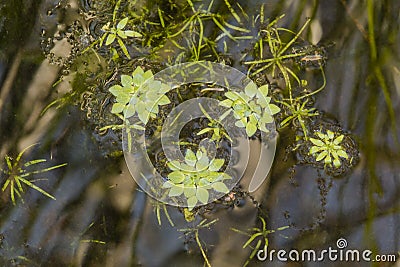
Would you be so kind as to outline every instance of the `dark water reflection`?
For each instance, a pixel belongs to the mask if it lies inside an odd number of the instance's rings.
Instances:
[[[44,197],[36,191],[29,190],[24,194],[25,202],[14,206],[2,191],[0,201],[0,266],[203,266],[203,259],[195,242],[185,243],[184,234],[176,229],[189,227],[181,213],[173,208],[167,208],[176,227],[171,226],[161,213],[162,226],[158,225],[151,203],[142,192],[137,189],[122,159],[104,158],[98,143],[93,137],[93,130],[87,125],[79,108],[73,106],[51,111],[41,118],[39,114],[54,92],[51,85],[57,77],[58,67],[48,67],[42,58],[39,46],[40,20],[51,3],[20,0],[10,7],[10,3],[0,3],[0,155],[15,154],[31,143],[39,142],[40,146],[32,149],[26,159],[46,158],[53,165],[68,162],[68,166],[45,174],[46,179],[40,185],[56,197],[56,201]],[[298,29],[308,15],[315,19],[308,34],[310,40],[336,43],[329,51],[330,58],[326,67],[327,88],[316,98],[316,107],[337,120],[347,130],[354,134],[360,145],[360,161],[354,170],[344,177],[333,179],[331,188],[324,197],[327,205],[322,205],[317,171],[307,166],[296,166],[294,175],[290,173],[291,162],[281,162],[285,140],[281,140],[276,163],[269,183],[258,198],[262,202],[270,230],[292,223],[292,228],[270,237],[270,249],[322,249],[336,246],[336,239],[344,237],[352,249],[372,249],[374,253],[397,254],[400,250],[400,151],[398,141],[400,134],[400,62],[399,1],[345,1],[338,0],[300,1],[266,1],[266,16],[273,16],[285,13],[284,24]],[[213,266],[241,266],[248,256],[249,250],[241,249],[247,237],[234,234],[230,227],[245,230],[255,225],[257,215],[249,200],[244,206],[215,212],[210,218],[220,218],[213,230],[200,232]],[[372,266],[364,262],[354,263],[274,263],[252,261],[249,266]],[[377,53],[371,52],[371,34],[368,30],[368,2],[373,2],[374,30]],[[242,2],[248,13],[257,12],[260,1]],[[395,117],[391,118],[384,92],[386,85]],[[321,84],[320,77],[315,76],[315,84]],[[322,214],[324,218],[320,220],[315,219]],[[392,266],[388,263],[376,266]]]

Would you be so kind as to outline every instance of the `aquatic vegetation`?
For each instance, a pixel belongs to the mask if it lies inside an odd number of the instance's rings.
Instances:
[[[266,132],[270,131],[266,128],[266,124],[273,122],[273,115],[277,114],[281,109],[277,106],[270,103],[271,99],[268,95],[269,85],[264,85],[259,88],[253,83],[245,87],[245,92],[238,92],[230,91],[225,93],[226,99],[219,103],[222,106],[227,107],[232,109],[233,115],[237,120],[235,124],[238,127],[244,127],[248,136],[251,137],[256,133],[257,129]],[[222,116],[223,118],[227,116],[231,110],[229,110],[224,114]]]
[[[314,138],[309,139],[313,146],[309,149],[309,154],[315,156],[315,160],[318,161],[324,160],[324,164],[328,165],[332,165],[336,167],[340,167],[341,163],[340,158],[347,159],[349,158],[345,150],[340,144],[344,138],[343,134],[339,135],[329,130],[325,134],[321,132],[315,132],[318,139]]]
[[[200,250],[204,260],[206,266],[211,267],[211,265],[204,249],[201,241],[199,237],[199,230],[206,228],[208,228],[209,229],[211,225],[215,224],[218,220],[219,219],[215,219],[207,223],[207,219],[205,219],[195,226],[191,228],[179,229],[180,232],[184,232],[186,238],[189,239],[191,235],[194,235],[194,238]]]
[[[306,127],[306,120],[311,117],[319,115],[318,111],[314,107],[307,108],[308,99],[303,102],[299,101],[295,101],[294,103],[290,104],[284,101],[277,100],[275,101],[285,106],[285,113],[286,117],[281,121],[280,125],[281,129],[286,127],[290,124],[294,125],[299,124],[303,131],[304,137],[307,141],[308,137],[307,135],[308,131],[308,127]]]
[[[100,29],[104,32],[100,39],[96,40],[81,53],[84,53],[90,49],[92,49],[98,42],[100,47],[103,45],[104,41],[106,46],[112,46],[116,40],[119,45],[125,56],[129,59],[131,59],[130,55],[125,44],[124,45],[124,40],[129,37],[133,38],[137,38],[142,37],[142,34],[136,31],[132,30],[124,30],[127,25],[129,21],[129,17],[126,17],[117,22],[117,13],[121,3],[121,0],[119,0],[115,5],[112,18],[112,22],[108,22]],[[113,51],[117,51],[114,48]]]
[[[267,227],[266,222],[264,218],[260,216],[259,218],[262,224],[263,225],[259,228],[254,228],[250,229],[246,232],[236,229],[232,228],[232,230],[238,233],[243,234],[249,236],[249,238],[245,243],[243,246],[243,249],[249,246],[252,250],[249,257],[243,266],[247,266],[254,257],[259,250],[265,248],[267,248],[269,244],[268,236],[273,233],[287,229],[289,226],[280,227],[275,230],[271,230],[267,229]],[[255,242],[256,242],[254,246],[250,245]],[[263,248],[262,244],[264,244]]]
[[[156,200],[152,200],[152,204],[157,218],[158,223],[161,227],[161,210],[164,212],[165,216],[172,227],[174,227],[175,226],[169,214],[167,209],[167,205],[166,204]]]
[[[128,147],[131,148],[130,131],[133,127],[145,131],[146,138],[157,136],[169,107],[178,105],[198,88],[187,86],[188,90],[174,90],[167,94],[170,89],[167,85],[153,79],[153,74],[170,65],[190,61],[222,61],[227,64],[242,64],[241,68],[252,78],[263,77],[263,81],[256,81],[260,88],[252,84],[246,87],[243,92],[227,91],[224,87],[218,92],[214,92],[221,104],[229,110],[218,119],[213,118],[200,106],[206,119],[196,121],[196,131],[185,130],[177,143],[185,154],[183,161],[168,161],[165,156],[152,147],[147,147],[152,162],[162,177],[163,194],[171,197],[182,198],[188,208],[180,209],[186,221],[191,222],[204,215],[208,206],[194,207],[209,203],[211,190],[227,194],[210,205],[212,211],[212,205],[240,206],[245,196],[256,203],[250,194],[240,191],[229,191],[225,182],[232,178],[223,172],[228,159],[226,155],[230,148],[226,140],[232,141],[220,122],[227,116],[234,116],[236,127],[244,128],[248,137],[258,137],[258,133],[269,132],[267,124],[273,122],[273,116],[280,114],[280,130],[293,125],[296,129],[295,145],[299,156],[296,163],[311,163],[313,167],[326,170],[328,175],[333,167],[338,172],[354,165],[353,156],[357,152],[348,150],[352,140],[341,132],[322,128],[317,132],[314,128],[321,113],[314,107],[310,97],[322,91],[326,84],[324,69],[327,59],[325,48],[308,44],[302,37],[310,23],[310,19],[306,20],[296,32],[278,25],[283,16],[265,19],[263,4],[260,14],[250,18],[237,2],[232,4],[227,0],[223,1],[227,9],[227,15],[215,10],[214,2],[193,2],[189,0],[181,2],[165,1],[161,4],[142,1],[138,4],[120,0],[104,4],[104,9],[95,9],[94,15],[100,25],[97,30],[75,32],[78,51],[75,60],[77,68],[87,70],[84,66],[90,55],[96,62],[107,62],[96,72],[79,71],[72,85],[72,95],[81,106],[96,117],[89,120],[101,134],[116,137],[116,144],[120,144],[120,131],[116,134],[106,129],[126,131],[128,138]],[[268,246],[269,234],[288,228],[284,227],[268,231],[264,217],[259,217],[261,226],[247,231],[233,230],[249,237],[242,247],[252,249],[246,265],[253,259],[259,249]],[[180,229],[188,235],[193,235],[207,266],[211,266],[199,236],[199,229],[208,228],[217,220],[208,222],[204,220],[192,228]],[[197,150],[202,135],[207,135],[212,141],[224,143],[216,158],[211,158],[201,147]],[[306,88],[310,81],[305,80],[302,75],[311,69],[323,78],[323,85],[317,89]],[[174,226],[165,203],[153,201],[152,203],[159,225],[163,212],[170,225]],[[130,125],[126,119],[137,115],[141,125]],[[268,96],[272,87],[283,93],[282,97],[273,94]],[[196,91],[208,93],[203,83],[203,89]],[[89,101],[83,97],[91,94]],[[140,95],[137,90],[143,85]],[[234,52],[240,55],[231,56]],[[66,98],[65,103],[72,101]]]
[[[131,58],[127,49],[123,41],[125,39],[129,37],[139,37],[143,36],[139,33],[135,31],[129,30],[123,30],[127,24],[129,19],[130,18],[125,18],[120,21],[119,21],[117,25],[113,26],[110,30],[110,24],[108,23],[102,27],[102,30],[106,32],[103,35],[100,40],[100,46],[102,46],[105,38],[107,37],[105,44],[107,46],[112,45],[116,39],[118,43],[123,52],[128,59],[130,59]]]
[[[260,59],[245,62],[243,63],[250,66],[249,71],[256,70],[250,74],[253,75],[269,69],[273,77],[277,77],[277,70],[281,73],[284,79],[287,90],[288,89],[290,101],[292,101],[292,83],[290,77],[291,75],[301,86],[301,82],[298,76],[288,64],[286,63],[288,59],[294,59],[305,56],[307,52],[296,51],[292,53],[287,53],[289,50],[309,24],[310,18],[305,22],[299,31],[295,33],[285,28],[277,27],[277,24],[284,15],[282,15],[271,22],[263,29],[261,30],[260,35],[265,37],[262,37],[257,44],[258,48],[259,48],[258,55]],[[289,32],[295,36],[286,43],[282,42],[281,32]],[[269,58],[264,58],[265,51],[264,50],[264,42],[266,43],[269,49]]]
[[[355,138],[348,132],[344,131],[342,127],[336,123],[334,123],[328,118],[323,114],[313,117],[313,121],[308,124],[309,135],[308,139],[303,138],[297,139],[291,150],[296,152],[297,164],[305,164],[310,165],[319,170],[323,170],[328,177],[339,177],[353,169],[359,161],[359,154],[360,152]]]
[[[216,120],[212,118],[211,117],[201,105],[202,104],[199,104],[200,108],[205,116],[209,120],[208,127],[204,128],[197,133],[197,135],[201,135],[205,134],[209,132],[212,132],[211,140],[218,142],[224,137],[228,139],[230,141],[232,141],[228,134],[225,130],[221,125],[219,120]]]
[[[123,117],[128,118],[132,116],[136,113],[141,121],[146,124],[149,118],[149,116],[155,119],[158,112],[158,105],[165,105],[170,103],[168,97],[164,95],[169,89],[168,86],[152,79],[153,75],[151,70],[144,72],[142,68],[139,65],[131,75],[121,75],[121,85],[117,84],[109,88],[109,91],[115,96],[116,100],[112,107],[111,113],[118,115],[119,113],[123,119]],[[139,96],[134,95],[146,80],[149,80],[146,86],[146,93]],[[154,103],[158,104],[153,106],[148,104],[152,104]],[[132,102],[130,102],[132,98]]]
[[[1,168],[0,171],[7,177],[2,187],[2,191],[5,192],[9,187],[10,195],[13,204],[16,205],[16,200],[15,196],[19,197],[23,201],[22,195],[24,192],[23,184],[33,189],[50,198],[55,200],[55,197],[50,194],[38,186],[34,184],[36,181],[43,180],[41,179],[31,180],[27,178],[33,175],[42,173],[50,171],[67,165],[67,163],[61,164],[54,166],[41,169],[33,170],[29,170],[30,166],[46,162],[46,159],[41,159],[31,160],[24,163],[23,164],[21,160],[24,153],[30,148],[37,144],[34,144],[27,147],[20,152],[15,159],[14,159],[8,155],[5,156],[5,163],[6,167],[5,169]]]
[[[207,204],[209,200],[209,190],[213,190],[224,193],[228,193],[229,191],[223,181],[232,178],[227,174],[219,171],[225,163],[224,159],[214,159],[210,160],[205,149],[201,147],[195,154],[191,149],[187,149],[185,156],[185,162],[173,161],[166,163],[172,172],[168,174],[168,180],[163,185],[164,188],[169,188],[169,197],[184,195],[187,200],[189,211],[195,207],[197,203]]]
[[[121,84],[114,85],[109,88],[109,92],[115,97],[115,101],[110,112],[122,120],[120,124],[111,124],[103,127],[98,131],[103,132],[108,129],[117,130],[123,129],[127,134],[129,149],[132,143],[130,132],[132,128],[143,130],[150,118],[155,119],[159,111],[159,106],[165,105],[170,103],[169,98],[164,94],[170,90],[169,86],[153,79],[153,74],[150,69],[145,72],[139,65],[131,75],[121,75]],[[136,124],[131,124],[126,119],[136,114],[143,125]],[[141,94],[138,93],[138,89],[143,85],[144,87]]]

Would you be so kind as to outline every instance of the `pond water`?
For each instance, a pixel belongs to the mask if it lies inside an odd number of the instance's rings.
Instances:
[[[0,178],[0,266],[230,266],[376,266],[400,266],[400,76],[400,2],[396,0],[380,1],[335,0],[315,1],[300,0],[268,1],[210,1],[77,1],[0,1],[0,167],[2,171]],[[277,114],[275,119],[279,136],[273,166],[262,187],[252,193],[236,188],[217,204],[200,208],[198,215],[172,206],[164,206],[148,197],[132,178],[123,156],[121,134],[116,130],[98,131],[102,127],[118,123],[118,118],[110,112],[115,97],[107,91],[109,87],[119,83],[121,74],[131,74],[137,65],[156,72],[171,65],[170,58],[180,61],[209,60],[227,64],[245,73],[250,69],[245,63],[257,59],[245,51],[254,49],[259,29],[285,13],[278,24],[288,36],[296,36],[310,17],[310,22],[286,55],[307,47],[314,49],[310,55],[296,59],[307,66],[297,71],[312,89],[326,84],[322,91],[312,96],[306,107],[320,115],[306,119],[306,130],[311,135],[326,128],[345,136],[342,143],[350,160],[337,167],[316,160],[308,153],[312,144],[297,140],[295,136],[305,139],[303,129],[295,119],[280,129],[286,115]],[[338,239],[347,242],[346,249],[371,250],[372,255],[387,255],[391,262],[347,262],[326,258],[322,261],[284,261],[277,259],[261,261],[255,257],[247,262],[257,244],[261,250],[268,239],[268,250],[311,250],[338,249]],[[126,43],[129,60],[120,43],[115,42],[113,51],[93,46],[80,58],[79,53],[102,36],[107,19],[112,18],[116,3],[134,22],[141,10],[158,25],[143,22],[133,26],[148,39]],[[204,19],[204,29],[167,38],[160,23],[170,24],[170,33],[179,31],[172,22],[184,24],[191,9],[204,12],[192,21]],[[253,152],[241,183],[245,187],[256,166],[260,143],[257,136],[249,140]],[[272,83],[273,100],[282,101],[286,82],[283,73],[274,78],[265,75]],[[19,175],[46,191],[54,200],[20,180],[22,191],[18,191],[19,185],[14,179],[16,191],[12,199],[10,178]],[[184,43],[200,36],[200,31],[216,52],[207,46],[197,54],[197,43]],[[263,228],[263,221],[266,229],[277,230],[259,235],[249,245],[245,246],[251,235]],[[180,56],[177,47],[194,45],[193,54]],[[261,75],[254,75],[258,87],[266,82]],[[227,33],[253,37],[235,40]],[[326,57],[324,66],[311,64],[320,61],[322,56]],[[221,97],[220,92],[211,90],[208,96]],[[218,23],[219,19],[227,23],[223,31]],[[65,62],[49,64],[60,56]],[[265,22],[256,19],[262,11]],[[49,108],[45,108],[56,99],[62,99]],[[187,8],[180,13],[175,8],[183,6]],[[19,159],[18,154],[31,145]],[[65,35],[75,46],[65,42]],[[285,34],[283,43],[291,41]],[[301,96],[302,91],[292,91]]]

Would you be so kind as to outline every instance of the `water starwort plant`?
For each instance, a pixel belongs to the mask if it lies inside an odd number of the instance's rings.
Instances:
[[[279,103],[283,105],[287,108],[287,112],[284,113],[288,116],[284,118],[280,124],[280,127],[283,128],[287,127],[290,123],[295,124],[295,123],[299,123],[302,129],[304,134],[304,137],[307,141],[307,133],[308,131],[305,123],[308,118],[319,115],[318,111],[314,108],[307,108],[306,104],[307,104],[308,100],[301,102],[298,100],[290,104],[284,101],[276,101]]]
[[[131,76],[127,75],[121,75],[121,85],[118,84],[110,87],[109,91],[115,96],[116,101],[113,105],[111,112],[122,118],[128,118],[132,116],[136,113],[143,124],[148,123],[149,116],[155,119],[159,110],[159,105],[165,105],[170,103],[169,98],[164,94],[169,91],[169,86],[153,79],[153,73],[149,70],[145,72],[141,67],[137,67]],[[138,95],[135,95],[138,90],[147,80],[149,80],[146,84],[142,94]]]
[[[260,216],[259,218],[262,224],[262,227],[258,228],[253,228],[246,232],[236,229],[232,228],[233,231],[249,236],[249,238],[245,243],[242,248],[251,247],[252,251],[249,257],[243,266],[247,266],[249,263],[254,257],[259,250],[263,248],[261,246],[263,242],[264,244],[264,249],[268,247],[269,243],[269,241],[268,236],[273,233],[289,228],[289,226],[287,226],[281,227],[275,230],[271,230],[267,229],[267,227],[266,222],[264,218]],[[256,242],[255,246],[251,246],[251,245],[255,240]]]
[[[227,174],[219,171],[225,163],[224,159],[209,159],[206,150],[202,147],[195,153],[191,150],[187,149],[185,156],[184,162],[180,162],[176,160],[167,163],[167,166],[173,171],[168,174],[168,180],[163,185],[163,187],[169,189],[169,197],[179,196],[183,194],[187,200],[188,210],[192,210],[198,202],[203,204],[207,204],[209,200],[209,190],[214,190],[218,192],[227,193],[230,191],[222,181],[232,178]]]
[[[112,21],[108,21],[101,29],[103,33],[100,38],[93,42],[82,51],[82,55],[83,54],[90,50],[94,51],[98,58],[100,57],[94,49],[95,46],[99,44],[100,48],[105,42],[105,46],[110,47],[110,51],[112,51],[113,55],[112,59],[116,59],[119,58],[118,54],[115,48],[112,47],[116,40],[124,54],[129,60],[131,57],[126,46],[125,42],[128,38],[139,38],[143,35],[137,31],[125,29],[129,21],[129,17],[125,17],[117,22],[117,14],[121,4],[121,0],[119,0],[116,4],[113,12]]]
[[[15,195],[19,197],[23,201],[22,195],[24,192],[23,184],[36,190],[42,194],[50,198],[55,200],[55,197],[50,194],[38,186],[33,183],[39,180],[29,180],[28,177],[33,175],[42,173],[50,171],[67,165],[67,163],[62,164],[42,169],[34,170],[29,170],[28,167],[38,164],[43,163],[47,161],[46,159],[41,159],[31,160],[23,164],[22,165],[21,159],[24,153],[30,148],[37,144],[34,144],[27,147],[20,152],[15,159],[14,159],[8,155],[5,156],[6,169],[0,168],[0,172],[7,177],[2,187],[3,192],[9,187],[11,199],[13,204],[16,205],[16,200]]]
[[[315,146],[310,147],[309,154],[314,155],[316,161],[324,160],[324,164],[329,166],[333,166],[337,168],[341,166],[340,157],[348,160],[348,156],[344,148],[340,144],[345,136],[342,134],[336,137],[337,134],[329,130],[325,134],[321,132],[316,132],[316,134],[320,139],[310,138],[310,142]]]
[[[295,33],[287,29],[275,26],[284,15],[282,15],[268,24],[265,29],[261,30],[261,32],[264,37],[259,40],[258,46],[260,50],[258,56],[262,59],[244,62],[244,64],[250,65],[250,69],[256,68],[252,75],[268,70],[269,70],[273,77],[277,77],[278,72],[282,74],[287,88],[289,92],[290,100],[292,102],[292,84],[290,80],[290,76],[295,79],[300,86],[301,81],[293,70],[286,63],[288,59],[294,59],[306,55],[306,52],[299,52],[287,53],[289,49],[296,41],[309,24],[310,20],[309,18],[297,33]],[[282,42],[281,32],[288,32],[295,35],[286,43]],[[269,50],[270,57],[264,59],[263,42],[267,43]]]
[[[220,126],[220,121],[216,120],[212,118],[211,117],[202,106],[200,103],[199,106],[203,113],[210,122],[208,124],[209,127],[207,127],[201,130],[197,133],[197,135],[201,135],[212,131],[212,135],[211,140],[218,142],[219,141],[224,137],[228,139],[228,140],[232,142],[232,140],[227,133],[224,128]]]
[[[232,108],[222,115],[222,119],[228,115],[230,111],[233,111],[233,115],[237,120],[235,123],[236,126],[241,128],[245,127],[247,135],[250,137],[256,133],[257,129],[264,132],[269,132],[265,125],[274,121],[272,116],[280,111],[279,107],[270,103],[271,99],[268,95],[269,85],[264,85],[257,89],[255,84],[251,83],[245,87],[245,92],[238,92],[230,91],[225,93],[226,99],[220,102],[220,106]]]
[[[131,58],[127,49],[124,43],[124,39],[126,39],[129,37],[139,37],[143,36],[139,33],[135,31],[131,30],[123,30],[127,24],[129,19],[130,18],[125,18],[121,20],[117,23],[117,24],[110,28],[110,22],[109,22],[101,28],[104,32],[104,33],[100,40],[100,46],[102,46],[105,39],[106,39],[105,43],[106,47],[112,45],[115,41],[116,40],[126,57],[129,59]]]
[[[204,260],[207,267],[211,267],[211,265],[206,254],[199,236],[199,230],[207,228],[208,229],[219,220],[215,219],[211,221],[207,222],[207,219],[205,219],[195,226],[191,228],[181,229],[179,229],[180,232],[184,232],[185,236],[187,238],[193,235],[200,250]]]
[[[111,113],[118,115],[118,114],[122,113],[123,116],[130,117],[136,113],[132,106],[128,104],[131,98],[138,89],[145,81],[153,76],[151,69],[145,72],[141,67],[137,67],[131,76],[127,75],[121,75],[121,85],[117,84],[109,88],[109,90],[116,98],[116,103],[114,103],[112,108]]]

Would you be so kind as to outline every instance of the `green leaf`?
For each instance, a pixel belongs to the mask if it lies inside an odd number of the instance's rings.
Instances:
[[[127,93],[123,93],[119,94],[116,98],[117,102],[125,105],[129,103],[131,96]]]
[[[121,83],[124,87],[128,87],[132,86],[132,77],[128,75],[121,75]]]
[[[225,100],[219,102],[219,105],[225,107],[230,108],[232,106],[233,102],[233,101],[229,99],[225,99]]]
[[[171,197],[178,196],[182,194],[183,194],[184,188],[185,187],[181,184],[177,185],[174,184],[170,189],[169,194],[167,194]]]
[[[340,167],[341,163],[339,159],[334,159],[333,164],[336,168]]]
[[[145,80],[141,74],[134,74],[132,77],[132,81],[135,85],[139,87],[140,86],[144,83]]]
[[[220,173],[220,174],[217,179],[219,181],[225,180],[232,179],[232,177],[226,173]]]
[[[127,105],[125,111],[124,109],[124,114],[125,118],[129,118],[132,117],[135,113],[135,109],[134,105]]]
[[[261,122],[266,123],[271,123],[273,122],[273,118],[270,113],[265,112],[260,119]]]
[[[197,161],[196,165],[196,169],[197,171],[201,171],[205,170],[208,166],[209,164],[209,160],[207,156],[207,155],[204,154],[203,157],[202,157]]]
[[[343,158],[348,159],[348,154],[343,150],[341,149],[336,151],[337,155]]]
[[[217,171],[222,167],[224,163],[224,159],[213,159],[210,164],[209,169],[211,171]]]
[[[271,112],[272,115],[279,113],[281,109],[277,106],[273,104],[269,104],[269,108]]]
[[[123,19],[117,24],[116,28],[119,29],[123,29],[126,25],[129,19],[128,17],[127,17]]]
[[[107,38],[106,40],[106,44],[105,45],[107,46],[113,43],[116,37],[116,36],[117,35],[113,34],[110,33]]]
[[[320,132],[316,132],[316,134],[317,134],[319,138],[324,140],[328,138],[328,136]]]
[[[159,111],[159,108],[157,104],[156,104],[152,106],[150,106],[150,105],[145,108],[150,112],[151,112],[151,117],[154,118],[158,117],[153,115],[157,115]]]
[[[204,204],[207,204],[208,202],[209,196],[209,192],[205,189],[201,187],[198,187],[196,191],[196,196],[198,200]]]
[[[238,112],[242,112],[241,111],[243,112],[248,109],[247,105],[246,105],[242,102],[237,102],[233,105],[233,109]]]
[[[266,127],[265,125],[266,124],[260,121],[259,125],[258,126],[261,131],[268,133],[269,131]]]
[[[144,113],[146,111],[146,107],[145,103],[141,102],[138,102],[136,105],[136,110],[138,113],[139,114]]]
[[[316,154],[314,153],[318,152],[323,149],[324,148],[322,148],[318,146],[312,146],[309,151],[309,154]]]
[[[32,160],[25,163],[24,166],[27,167],[35,164],[42,163],[48,161],[45,159],[38,159],[36,160]]]
[[[196,195],[196,187],[193,185],[185,185],[184,190],[184,194],[186,198],[189,198]]]
[[[246,134],[250,137],[254,135],[257,130],[257,126],[254,123],[250,122],[248,124],[247,122],[246,129]]]
[[[164,94],[170,91],[171,89],[171,88],[168,84],[162,83],[161,84],[161,89],[158,91],[162,94]],[[151,80],[154,78],[151,77],[147,79]]]
[[[331,156],[329,154],[325,157],[324,162],[326,164],[328,164],[332,162]]]
[[[255,114],[254,113],[250,115],[249,118],[249,123],[256,125],[257,125],[257,119]]]
[[[187,164],[183,163],[182,163],[180,167],[182,171],[190,172],[194,172],[196,171],[195,168]]]
[[[237,94],[238,93],[232,92],[226,92],[225,95],[226,97],[234,101],[240,98],[239,97]]]
[[[221,175],[222,174],[216,171],[212,171],[208,172],[208,173],[206,177],[206,179],[209,183],[213,183],[217,181]]]
[[[109,91],[115,96],[117,96],[121,94],[122,92],[123,94],[123,88],[119,85],[115,85],[111,87],[110,86]]]
[[[170,173],[169,172],[168,177],[169,179],[172,183],[177,184],[181,183],[185,180],[185,176],[182,172],[178,171],[174,171]]]
[[[246,126],[246,124],[244,124],[242,120],[237,121],[235,122],[235,126],[242,128]]]
[[[142,34],[139,33],[135,31],[129,30],[125,31],[124,30],[125,35],[129,37],[142,37]]]
[[[111,113],[115,114],[119,114],[120,113],[124,110],[125,107],[126,106],[120,103],[114,103],[112,107]]]
[[[309,139],[314,145],[322,147],[325,146],[325,143],[322,141],[318,139],[310,138]]]
[[[117,33],[117,35],[123,39],[126,39],[128,37],[126,36],[124,31],[118,30]]]
[[[342,141],[344,137],[344,135],[341,135],[336,138],[335,139],[333,142],[335,145],[339,145]]]
[[[203,178],[198,181],[197,184],[199,187],[208,188],[210,184],[209,179],[208,181],[209,177],[208,175],[207,178]],[[204,173],[208,173],[210,172],[206,172]]]
[[[171,103],[171,102],[167,96],[165,95],[164,95],[158,100],[157,104],[160,105],[166,105],[170,103]]]
[[[196,157],[198,161],[199,160],[203,157],[203,154],[202,149],[198,149],[196,153]]]
[[[151,91],[153,91],[157,93],[157,95],[160,90],[161,90],[162,84],[160,81],[156,80],[152,80],[149,82],[149,86],[151,89]]]
[[[144,70],[139,66],[133,71],[132,76],[137,76],[135,75],[143,76],[144,72]]]
[[[324,150],[325,151],[323,151],[317,156],[316,161],[320,161],[328,155],[328,152]]]
[[[125,45],[121,39],[117,38],[118,43],[120,46],[126,57],[129,59],[131,58],[127,49]]]
[[[145,80],[149,79],[154,76],[153,75],[153,74],[151,70],[147,70],[145,73],[142,69],[142,74],[144,75],[142,75]]]
[[[174,184],[169,181],[167,181],[163,184],[163,188],[171,188]]]
[[[216,182],[212,184],[212,188],[217,191],[220,192],[225,193],[225,194],[229,192],[229,190],[225,184],[221,182]]]
[[[193,196],[187,199],[188,209],[190,211],[195,207],[198,201],[196,196]]]
[[[181,170],[181,165],[179,161],[175,160],[172,161],[167,163],[167,165],[172,171],[177,170]]]
[[[254,97],[257,93],[258,92],[257,89],[257,85],[254,83],[253,82],[249,83],[245,88],[245,91],[246,95],[250,97]]]
[[[229,109],[223,113],[220,117],[219,120],[221,121],[225,119],[229,114],[230,112],[231,114],[232,109]]]
[[[144,112],[139,113],[139,111],[137,111],[139,119],[142,120],[140,121],[144,123],[142,124],[147,124],[149,118],[149,114],[151,114],[146,110],[142,111]]]
[[[208,165],[210,164],[210,160],[208,158],[206,153],[202,153],[200,158],[198,157],[197,156],[196,169],[198,171],[202,171],[206,169],[207,169]]]
[[[269,88],[268,84],[265,84],[258,88],[258,91],[265,97],[267,97],[269,89]]]
[[[329,139],[333,139],[334,137],[334,133],[332,132],[333,131],[327,130],[327,134],[329,138]]]
[[[197,161],[197,160],[196,156],[192,150],[188,149],[187,149],[185,157],[185,162],[190,166],[194,167]]]
[[[152,91],[147,91],[145,94],[145,98],[147,101],[148,102],[155,102],[159,97],[160,96],[156,93],[158,92]],[[149,108],[148,106],[149,110],[151,110],[150,106]]]
[[[257,96],[257,103],[260,107],[265,108],[267,107],[270,102],[271,98],[270,97],[266,97],[264,96],[260,93],[258,93]]]
[[[18,181],[19,180],[27,185],[32,188],[36,190],[46,196],[54,200],[56,200],[56,198],[39,187],[34,184],[30,181],[27,180],[20,177],[19,177]]]
[[[213,130],[213,128],[205,128],[201,130],[197,133],[197,135],[201,135]]]

